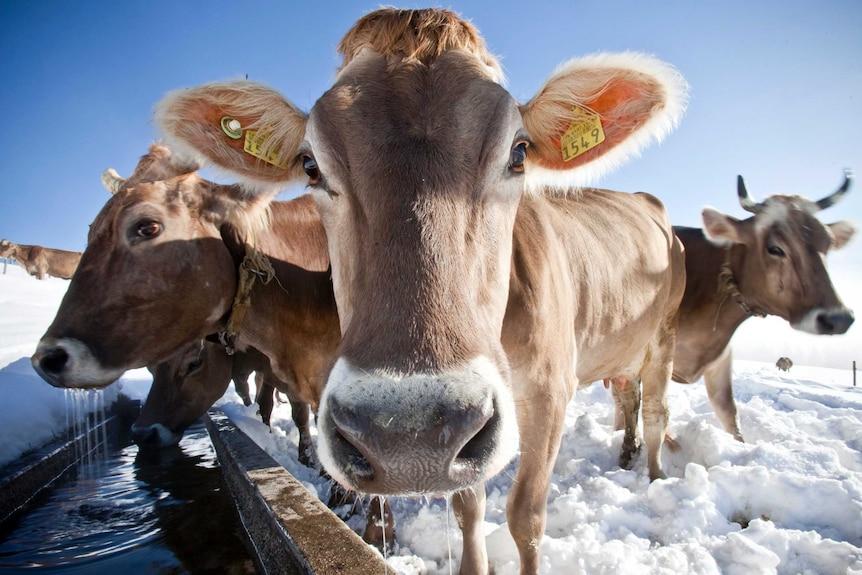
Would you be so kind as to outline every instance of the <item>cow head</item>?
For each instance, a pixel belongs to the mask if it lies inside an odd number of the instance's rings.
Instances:
[[[514,217],[522,194],[570,186],[613,167],[672,129],[683,111],[686,85],[674,69],[650,57],[636,54],[597,55],[561,65],[532,100],[521,105],[502,87],[500,68],[473,26],[447,11],[383,9],[363,17],[339,44],[344,60],[333,85],[306,116],[274,90],[248,82],[215,83],[171,94],[157,107],[156,121],[171,140],[193,155],[240,175],[251,194],[272,183],[305,182],[314,196],[326,230],[343,339],[321,403],[319,452],[326,469],[344,485],[367,493],[404,494],[451,491],[478,483],[500,470],[516,451],[517,425],[508,364],[499,339],[507,301]]]
[[[790,322],[795,329],[815,334],[840,334],[846,332],[854,320],[853,312],[843,305],[832,284],[826,267],[825,258],[829,249],[839,249],[849,242],[855,231],[855,226],[846,220],[831,224],[822,224],[816,216],[819,211],[834,204],[848,191],[853,175],[848,171],[842,184],[836,192],[818,201],[812,201],[799,196],[774,195],[759,203],[753,200],[746,189],[742,177],[738,177],[738,193],[742,207],[755,215],[745,220],[739,220],[708,207],[703,210],[704,230],[708,238],[718,245],[733,246],[742,259],[735,272],[738,288],[747,306],[762,313],[776,315]]]
[[[253,227],[262,210],[237,186],[221,186],[201,179],[195,172],[197,165],[179,160],[169,149],[156,143],[140,161],[132,176],[120,181],[110,174],[105,176],[113,195],[91,224],[87,246],[55,318],[38,345],[32,360],[35,369],[47,381],[57,387],[99,388],[112,383],[127,370],[145,366],[172,356],[178,346],[219,330],[222,317],[229,311],[236,286],[236,257],[224,242],[223,233],[234,233],[238,229]]]
[[[194,423],[224,394],[231,380],[233,364],[232,357],[225,352],[224,346],[204,339],[190,343],[179,350],[167,360],[148,367],[153,376],[153,382],[141,412],[132,427],[132,437],[138,445],[164,447],[177,444],[186,429]]]
[[[17,244],[13,243],[6,239],[2,239],[0,242],[0,257],[6,258],[15,257],[17,254]]]

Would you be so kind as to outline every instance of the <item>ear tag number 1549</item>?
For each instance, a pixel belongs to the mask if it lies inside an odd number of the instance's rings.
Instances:
[[[567,162],[584,153],[605,140],[605,136],[602,127],[599,115],[589,110],[575,106],[572,110],[574,117],[565,133],[561,136],[561,149],[563,161]]]

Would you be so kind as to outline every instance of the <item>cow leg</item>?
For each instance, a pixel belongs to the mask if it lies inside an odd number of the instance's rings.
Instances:
[[[488,572],[489,567],[483,526],[486,504],[486,493],[484,483],[455,493],[452,499],[453,508],[456,519],[463,535],[463,545],[460,575],[484,574]]]
[[[547,513],[547,500],[550,478],[558,453],[563,429],[565,410],[568,399],[562,391],[568,387],[561,383],[555,386],[559,392],[554,395],[552,390],[544,390],[544,399],[539,395],[532,396],[529,402],[521,402],[518,407],[518,420],[521,433],[519,467],[507,500],[507,516],[510,532],[519,550],[521,566],[521,575],[537,575],[539,571],[539,548],[545,530]]]
[[[298,456],[299,462],[308,467],[314,467],[313,456],[313,445],[311,439],[309,423],[309,406],[305,403],[294,398],[291,394],[287,394],[291,408],[293,421],[297,427],[299,433]]]
[[[641,381],[639,377],[631,380],[624,386],[613,382],[611,387],[615,405],[615,429],[624,429],[624,436],[619,458],[619,466],[624,469],[630,469],[633,462],[640,450],[640,438],[638,421],[641,399]]]
[[[624,430],[626,427],[626,423],[625,410],[622,404],[618,399],[617,395],[617,390],[612,389],[612,396],[614,399],[615,408],[614,419],[614,431]],[[623,377],[615,377],[613,378],[605,378],[603,382],[606,389],[619,385],[623,390],[630,383],[629,378]]]
[[[704,378],[709,399],[715,414],[725,430],[740,442],[745,442],[740,429],[739,418],[732,387],[732,351],[729,344],[723,351],[720,356],[706,367],[704,371]]]
[[[672,361],[675,344],[675,320],[668,320],[658,331],[652,342],[642,371],[643,389],[643,417],[644,441],[647,447],[648,462],[650,481],[667,477],[662,470],[661,453],[668,422],[667,389],[672,370]]]
[[[385,555],[392,550],[395,538],[395,526],[394,519],[388,499],[377,496],[371,498],[366,514],[366,526],[363,535],[363,540],[367,543],[374,546]]]
[[[245,406],[249,406],[252,402],[250,396],[250,392],[248,382],[248,377],[251,373],[246,371],[246,372],[237,374],[233,377],[234,387],[236,392],[242,400]],[[256,376],[256,386],[257,384],[257,374]]]
[[[256,382],[257,390],[256,400],[259,406],[259,410],[263,423],[269,426],[272,410],[273,412],[275,388],[265,380],[261,382]]]

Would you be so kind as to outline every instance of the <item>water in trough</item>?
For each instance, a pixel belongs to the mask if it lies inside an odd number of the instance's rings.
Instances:
[[[159,574],[201,573],[224,574],[252,574],[256,570],[240,536],[242,528],[226,487],[212,445],[202,424],[189,429],[178,447],[166,449],[140,450],[123,431],[115,438],[105,438],[107,447],[91,444],[76,469],[54,487],[39,495],[0,527],[0,573],[31,572],[34,567],[42,574],[150,573]],[[83,403],[95,400],[80,396],[71,399],[70,428],[77,429],[94,424],[92,419],[76,420],[75,412],[91,408]],[[97,414],[104,410],[95,405]]]

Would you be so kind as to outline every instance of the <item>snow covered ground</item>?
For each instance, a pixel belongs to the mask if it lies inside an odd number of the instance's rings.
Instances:
[[[618,469],[616,461],[622,437],[612,431],[613,406],[609,391],[599,384],[581,391],[568,407],[564,437],[549,496],[548,524],[542,546],[542,573],[637,574],[817,574],[862,573],[862,382],[854,389],[848,357],[862,360],[862,328],[854,326],[847,335],[832,338],[798,335],[780,320],[748,320],[734,341],[737,356],[761,361],[736,361],[734,379],[746,444],[735,442],[718,427],[702,384],[670,386],[671,431],[681,443],[680,451],[662,453],[668,479],[649,484],[643,453],[631,471]],[[52,318],[69,282],[52,278],[42,282],[25,276],[18,266],[9,265],[7,275],[0,275],[0,416],[5,434],[0,446],[0,466],[61,432],[65,421],[65,392],[50,387],[34,374],[28,359]],[[401,574],[447,574],[460,557],[460,534],[445,500],[394,499],[398,543],[389,563]],[[324,497],[327,487],[314,473],[296,462],[297,432],[286,404],[275,408],[272,432],[258,421],[254,407],[244,407],[231,388],[219,404],[237,423],[311,489]],[[516,463],[488,484],[488,507],[485,524],[490,558],[498,575],[518,574],[518,556],[505,523],[505,504]],[[135,369],[105,391],[107,403],[120,391],[143,400],[150,384],[148,371]],[[860,291],[837,285],[848,304],[860,310]],[[779,355],[789,355],[797,365],[785,374],[773,366]],[[359,529],[360,518],[350,520]]]

